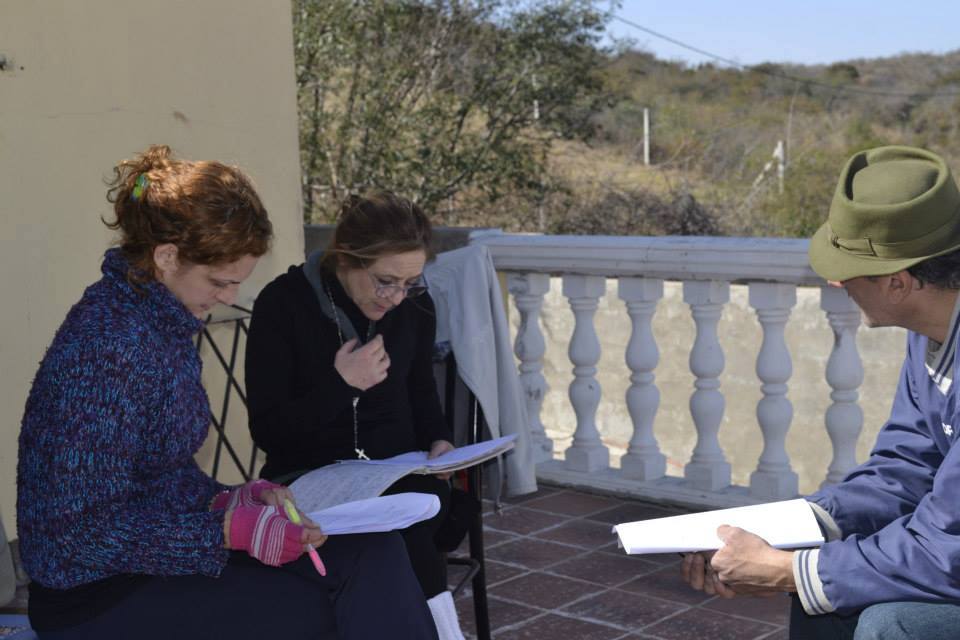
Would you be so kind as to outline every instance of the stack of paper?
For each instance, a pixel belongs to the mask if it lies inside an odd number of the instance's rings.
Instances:
[[[323,510],[311,512],[307,514],[321,529],[326,535],[335,535],[357,533],[381,532],[407,528],[416,523],[434,517],[439,511],[440,505],[438,497],[432,494],[412,493],[401,493],[340,504]]]
[[[352,460],[342,461],[313,470],[300,477],[290,485],[298,508],[307,513],[315,512],[339,504],[378,496],[399,479],[409,474],[434,474],[466,468],[492,458],[512,448],[517,434],[507,436],[455,449],[433,459],[427,459],[427,452],[421,451],[407,453],[381,460]]]
[[[688,552],[719,549],[723,544],[716,534],[717,527],[724,524],[738,527],[755,534],[767,541],[772,546],[783,549],[820,546],[824,541],[820,528],[808,503],[802,499],[792,500],[619,524],[613,527],[613,532],[618,535],[620,545],[629,554]]]
[[[415,451],[397,455],[386,459],[365,461],[355,460],[340,461],[345,464],[384,465],[390,465],[411,466],[411,473],[422,474],[432,474],[453,471],[472,466],[493,458],[513,448],[517,434],[509,435],[457,448],[433,459],[428,459],[428,451]]]

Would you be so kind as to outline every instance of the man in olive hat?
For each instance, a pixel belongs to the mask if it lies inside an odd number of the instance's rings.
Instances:
[[[956,354],[960,320],[960,192],[944,160],[930,151],[889,145],[855,154],[843,168],[826,223],[811,238],[809,253],[812,268],[833,286],[842,287],[861,308],[868,326],[897,326],[909,329],[907,351],[891,413],[868,460],[839,483],[806,497],[828,540],[821,548],[792,551],[776,550],[755,535],[734,527],[720,527],[718,534],[725,544],[714,554],[688,554],[681,571],[693,587],[728,597],[747,593],[797,592],[791,616],[791,638],[922,638],[926,640],[960,637],[960,446],[954,446],[960,427],[960,385]]]

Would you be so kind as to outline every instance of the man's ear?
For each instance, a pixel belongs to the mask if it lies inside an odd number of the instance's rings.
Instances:
[[[167,243],[156,246],[153,252],[153,259],[160,276],[164,276],[171,275],[177,271],[180,265],[177,246],[171,243]]]
[[[896,304],[900,303],[905,299],[915,290],[919,288],[919,281],[905,269],[900,271],[886,276],[886,292],[890,301]]]

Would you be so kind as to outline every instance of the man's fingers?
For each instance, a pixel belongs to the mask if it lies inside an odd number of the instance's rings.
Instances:
[[[691,574],[692,554],[686,553],[682,555],[681,570],[681,574],[684,580],[689,583],[691,580]]]
[[[725,542],[735,533],[737,529],[729,525],[723,524],[717,528],[716,534],[721,541]]]
[[[703,590],[704,586],[705,566],[704,560],[702,554],[694,553],[690,555],[691,560],[689,568],[690,574],[690,583],[693,588],[697,590]]]
[[[735,591],[723,582],[716,573],[712,573],[714,594],[727,599],[735,597],[737,595]]]

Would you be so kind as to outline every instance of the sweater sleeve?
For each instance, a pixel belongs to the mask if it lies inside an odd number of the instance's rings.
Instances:
[[[347,384],[331,364],[311,372],[313,383],[304,391],[298,393],[296,332],[294,305],[297,301],[290,299],[276,281],[263,289],[253,309],[246,348],[245,363],[245,376],[248,398],[250,431],[255,443],[269,455],[288,455],[309,447],[321,448],[344,438],[337,426],[337,416],[350,409],[351,398],[363,395],[361,391]]]
[[[168,473],[158,473],[152,483],[143,483],[144,435],[155,422],[158,408],[146,401],[158,379],[143,367],[143,359],[120,341],[70,347],[42,365],[27,405],[21,437],[21,460],[18,479],[18,523],[30,574],[42,584],[55,588],[68,588],[104,576],[128,573],[156,575],[219,574],[229,554],[223,546],[223,512],[209,512],[205,501],[218,486],[190,462]],[[189,492],[187,501],[173,499],[183,487]]]
[[[433,370],[433,353],[436,331],[436,311],[432,300],[428,294],[414,300],[418,317],[415,355],[409,375],[409,383],[408,388],[418,446],[424,450],[428,450],[434,441],[441,440],[453,441],[453,435],[447,427],[440,402]]]

